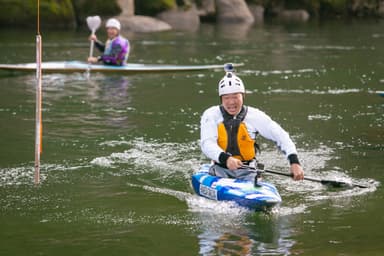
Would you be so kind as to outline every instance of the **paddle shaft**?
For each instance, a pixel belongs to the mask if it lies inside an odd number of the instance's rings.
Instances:
[[[287,173],[281,172],[270,170],[263,170],[268,173],[276,174],[289,177],[293,177],[293,174],[291,173]],[[316,178],[308,177],[305,176],[304,179],[305,180],[316,182],[318,182],[322,183],[322,180]]]
[[[93,57],[94,45],[94,40],[91,40],[90,45],[90,50],[89,57]],[[92,36],[95,35],[95,31],[97,30],[93,29],[92,32]]]
[[[91,17],[87,17],[87,24],[89,28],[91,31],[91,36],[94,36],[96,31],[99,27],[101,23],[101,20],[99,16],[95,16]],[[91,40],[90,46],[90,50],[89,57],[93,57],[94,44],[94,40]],[[88,67],[88,72],[90,68],[91,67]]]
[[[342,181],[329,180],[323,179],[319,179],[317,178],[304,176],[304,180],[321,183],[321,184],[326,185],[331,185],[335,187],[350,186],[362,188],[367,188],[367,186],[358,184],[344,182]],[[288,177],[293,177],[293,174],[291,173],[282,172],[270,170],[261,170],[267,173],[275,174]],[[247,166],[246,168],[251,168],[249,169],[257,170],[256,168]]]

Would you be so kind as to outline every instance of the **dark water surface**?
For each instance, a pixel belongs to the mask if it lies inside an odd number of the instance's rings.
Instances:
[[[128,35],[133,46],[130,62],[147,63],[190,64],[245,63],[243,67],[237,69],[247,88],[246,104],[256,106],[268,113],[288,131],[296,143],[307,176],[351,181],[367,185],[367,189],[335,189],[311,182],[294,182],[287,178],[269,175],[264,177],[277,186],[283,199],[281,207],[274,214],[253,213],[229,203],[217,203],[195,196],[190,185],[190,176],[200,163],[206,162],[199,149],[199,119],[203,110],[219,101],[216,90],[217,83],[224,73],[220,71],[212,71],[123,75],[92,73],[89,81],[84,74],[45,74],[43,78],[43,113],[44,125],[41,186],[33,186],[35,91],[35,73],[23,74],[0,72],[0,255],[382,255],[384,248],[383,182],[384,152],[384,99],[374,92],[384,88],[384,22],[362,22],[355,23],[335,23],[300,25],[267,25],[252,28],[203,26],[197,33],[174,32]],[[87,32],[43,31],[44,61],[84,60],[88,53]],[[35,31],[1,30],[0,35],[0,63],[35,62]],[[269,141],[259,138],[263,150],[259,158],[269,169],[287,171],[287,162]]]

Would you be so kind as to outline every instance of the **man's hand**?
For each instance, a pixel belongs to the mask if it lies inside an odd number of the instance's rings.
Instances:
[[[290,169],[291,172],[293,176],[294,181],[295,180],[303,180],[304,178],[304,172],[302,168],[299,164],[293,163],[292,165],[291,163]]]
[[[90,57],[86,60],[88,60],[88,63],[97,63],[98,62],[98,58],[96,57]]]
[[[226,162],[227,168],[230,170],[235,170],[241,168],[243,164],[239,159],[233,157],[229,157]]]
[[[97,36],[93,34],[89,36],[88,40],[91,41],[97,41]]]

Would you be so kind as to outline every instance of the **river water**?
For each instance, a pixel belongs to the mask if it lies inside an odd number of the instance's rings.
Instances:
[[[131,62],[166,64],[219,64],[227,62],[245,63],[236,69],[246,85],[247,93],[245,103],[262,109],[287,130],[297,145],[301,161],[307,176],[350,181],[368,186],[368,188],[331,188],[310,181],[296,182],[281,176],[265,175],[264,179],[276,184],[283,199],[281,206],[272,213],[254,213],[226,202],[217,203],[194,195],[190,183],[191,175],[206,159],[199,150],[199,119],[204,109],[219,102],[216,90],[217,83],[223,75],[222,71],[209,71],[170,73],[152,73],[127,75],[92,73],[89,80],[83,73],[63,74],[43,74],[43,148],[40,186],[33,185],[34,145],[35,83],[34,73],[0,73],[0,255],[382,255],[384,248],[383,182],[384,152],[384,99],[374,92],[384,89],[384,22],[338,22],[321,24],[291,25],[270,24],[248,28],[242,27],[203,25],[197,33],[169,32],[153,34],[127,34],[132,44]],[[88,31],[42,31],[45,61],[84,60],[89,52]],[[35,31],[3,29],[0,33],[0,63],[35,62]],[[258,157],[269,169],[288,171],[287,162],[271,142],[259,137],[262,152]],[[106,35],[98,31],[100,38]]]

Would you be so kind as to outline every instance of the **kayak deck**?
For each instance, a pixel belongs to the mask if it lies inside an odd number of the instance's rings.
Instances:
[[[212,200],[221,201],[233,201],[243,207],[258,211],[265,211],[281,203],[281,198],[275,186],[267,182],[259,181],[258,186],[254,186],[254,182],[241,179],[222,178],[214,176],[208,174],[209,166],[207,163],[206,165],[202,165],[198,172],[192,175],[192,185],[196,193],[201,196]]]
[[[183,65],[151,64],[129,63],[123,66],[104,65],[94,64],[89,64],[85,62],[75,61],[64,61],[62,62],[43,62],[41,66],[43,72],[53,73],[54,72],[84,72],[89,70],[95,72],[113,72],[117,73],[152,72],[160,72],[183,71],[193,71],[215,69],[223,69],[223,64],[211,65]],[[23,64],[0,64],[0,70],[17,71],[36,71],[36,63],[25,63]],[[244,64],[234,64],[234,66],[240,66]]]

